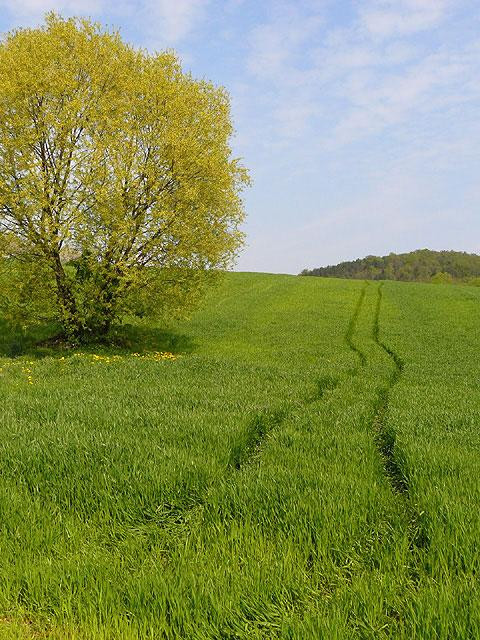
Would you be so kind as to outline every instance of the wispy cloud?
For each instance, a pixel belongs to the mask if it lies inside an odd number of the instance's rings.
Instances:
[[[38,22],[44,14],[52,10],[67,15],[76,14],[91,15],[95,15],[101,12],[105,5],[105,0],[22,0],[21,2],[17,0],[0,0],[0,9],[7,12],[11,20],[12,26],[18,26],[18,23],[25,24],[34,24]]]
[[[256,80],[265,84],[270,101],[272,127],[277,126],[277,134],[289,138],[296,132],[300,135],[309,130],[309,124],[328,127],[329,145],[346,144],[360,137],[377,133],[388,127],[406,122],[414,113],[421,114],[443,107],[447,102],[476,100],[480,98],[479,84],[472,82],[480,73],[480,51],[476,42],[458,42],[454,47],[438,45],[433,49],[410,38],[417,32],[442,26],[452,9],[452,3],[447,0],[368,0],[357,12],[353,11],[349,23],[341,27],[329,28],[328,15],[323,5],[315,12],[298,12],[293,2],[281,16],[254,28],[250,38],[250,54],[246,67]]]
[[[360,23],[372,36],[384,38],[401,35],[407,35],[433,28],[441,22],[445,17],[450,5],[454,4],[449,0],[375,0],[366,3],[360,14]]]
[[[161,48],[176,45],[182,41],[203,19],[205,10],[208,4],[208,0],[143,0],[132,13],[132,19],[140,19],[142,23],[144,39],[147,46],[152,45]]]
[[[295,272],[308,263],[312,266],[368,253],[428,246],[447,247],[453,245],[474,249],[467,235],[457,230],[459,218],[467,220],[474,208],[473,200],[463,198],[477,181],[480,91],[480,39],[477,34],[480,16],[470,0],[370,0],[343,3],[340,18],[337,2],[315,2],[301,12],[292,0],[282,15],[272,12],[265,21],[251,30],[246,68],[255,91],[250,92],[250,108],[245,108],[241,125],[244,147],[259,157],[265,191],[260,207],[268,207],[267,188],[275,190],[276,223],[275,242],[271,242],[272,227],[255,228],[255,243],[242,260],[242,267],[249,268],[250,255],[275,269]],[[307,222],[297,226],[296,218]]]
[[[282,12],[277,12],[269,22],[254,27],[249,37],[250,51],[247,61],[249,70],[258,77],[273,79],[288,79],[288,75],[292,73],[295,64],[301,64],[301,59],[309,50],[309,45],[318,34],[320,29],[324,22],[322,12],[302,12],[295,3],[282,3]]]
[[[163,48],[176,45],[188,36],[204,17],[204,12],[210,0],[21,0],[0,0],[0,8],[7,12],[13,25],[38,23],[46,12],[54,10],[64,15],[76,15],[98,17],[108,17],[107,23],[111,23],[115,16],[122,19],[142,34],[142,45],[153,48]]]
[[[470,79],[480,71],[480,51],[476,44],[467,44],[452,55],[452,51],[441,51],[427,55],[419,61],[415,61],[399,70],[381,71],[376,73],[358,74],[353,73],[347,74],[343,81],[335,90],[350,104],[340,118],[334,131],[335,139],[339,142],[347,143],[353,139],[382,131],[390,126],[407,122],[414,114],[419,115],[432,114],[441,109],[480,99],[479,86],[469,86]]]

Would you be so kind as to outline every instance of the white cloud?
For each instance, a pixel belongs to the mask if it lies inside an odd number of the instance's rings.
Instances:
[[[300,62],[308,49],[307,44],[317,33],[323,22],[323,16],[319,13],[311,13],[305,14],[297,10],[294,4],[283,5],[283,11],[270,22],[255,27],[250,35],[250,53],[247,61],[248,67],[252,73],[259,77],[272,79],[276,77],[285,78],[285,74],[292,71],[296,62]]]
[[[336,140],[345,143],[357,138],[379,132],[392,125],[405,122],[415,114],[435,113],[449,105],[461,105],[467,102],[480,100],[480,87],[469,82],[470,77],[475,77],[480,69],[480,56],[474,56],[478,48],[467,44],[464,48],[455,53],[444,51],[429,55],[399,71],[384,73],[363,74],[353,73],[349,74],[337,90],[351,105],[338,120],[335,132]]]
[[[7,11],[15,23],[30,24],[38,23],[46,12],[55,11],[62,14],[73,15],[96,15],[101,12],[105,4],[105,0],[23,0],[20,2],[17,0],[0,0],[0,9]]]
[[[361,24],[371,35],[382,38],[400,35],[406,35],[433,28],[443,20],[449,5],[448,0],[379,0],[365,4],[366,8],[361,11]]]
[[[312,116],[318,113],[318,106],[314,103],[307,101],[309,100],[298,97],[294,100],[290,100],[281,105],[275,110],[274,115],[278,129],[285,138],[297,138],[307,132],[308,123]]]
[[[101,15],[109,16],[108,22],[112,22],[112,16],[120,16],[142,33],[142,46],[162,49],[168,46],[172,46],[182,41],[196,26],[204,16],[204,11],[210,0],[21,0],[0,0],[0,8],[8,12],[13,25],[30,25],[40,22],[45,13],[53,10],[63,15],[72,15],[97,17]]]
[[[347,2],[340,21],[336,3],[312,2],[308,11],[297,11],[299,1],[291,0],[282,15],[272,9],[263,23],[251,29],[241,100],[242,110],[239,128],[246,154],[256,158],[255,187],[257,194],[249,204],[252,219],[267,219],[265,223],[250,227],[254,240],[241,259],[240,268],[297,272],[304,268],[373,253],[415,249],[419,247],[473,249],[467,227],[475,226],[478,173],[478,108],[480,104],[480,41],[472,18],[466,23],[472,0],[367,0]]]
[[[272,147],[283,148],[283,140],[289,141],[305,134],[312,119],[318,110],[316,101],[312,95],[309,84],[312,73],[312,63],[311,56],[313,47],[324,24],[324,15],[318,8],[318,3],[305,3],[284,2],[276,7],[270,20],[253,28],[248,39],[249,49],[247,60],[247,68],[257,87],[255,98],[256,105],[262,104],[264,112],[270,112],[271,116],[264,124],[262,137],[271,151]]]
[[[202,19],[209,0],[144,0],[141,4],[141,14],[146,33],[147,44],[156,43],[162,48],[177,44],[189,34]]]
[[[478,77],[480,69],[480,50],[478,44],[466,42],[431,47],[423,41],[411,40],[418,31],[446,27],[446,18],[452,8],[452,0],[366,0],[346,27],[329,29],[324,5],[316,12],[297,12],[295,3],[291,2],[283,13],[254,28],[251,34],[248,68],[269,103],[272,117],[267,125],[271,135],[288,140],[305,134],[313,127],[328,130],[323,137],[329,149],[407,122],[414,117],[456,104],[480,100]]]

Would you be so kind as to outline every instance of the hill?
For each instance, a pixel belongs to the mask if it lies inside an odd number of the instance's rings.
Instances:
[[[152,640],[158,638],[261,640],[374,639],[480,638],[479,467],[480,346],[477,338],[480,289],[472,287],[435,287],[417,283],[366,283],[354,280],[232,273],[192,318],[167,328],[150,325],[123,327],[123,346],[76,351],[23,343],[22,355],[7,357],[9,336],[4,329],[0,349],[0,515],[0,638],[7,640]]]
[[[426,249],[421,249],[416,251],[400,254],[391,253],[387,256],[369,256],[352,261],[348,261],[333,265],[302,271],[301,275],[378,280],[423,281],[428,281],[433,278],[441,281],[450,279],[464,281],[480,276],[480,256],[464,252],[448,251],[434,251]]]

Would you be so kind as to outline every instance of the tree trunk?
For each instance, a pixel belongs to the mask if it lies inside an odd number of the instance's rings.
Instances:
[[[68,284],[66,275],[60,260],[60,256],[57,250],[52,253],[52,265],[55,277],[57,290],[57,300],[60,307],[62,318],[62,322],[65,333],[70,337],[77,337],[81,332],[81,328],[79,324],[78,313],[75,298]]]

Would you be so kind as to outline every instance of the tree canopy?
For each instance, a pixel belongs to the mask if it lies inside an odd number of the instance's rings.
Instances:
[[[310,270],[305,269],[301,275],[310,275],[326,277],[351,278],[381,280],[388,279],[410,281],[450,282],[454,280],[467,280],[480,276],[480,256],[463,252],[447,251],[433,251],[426,249],[422,249],[411,252],[400,254],[391,253],[387,256],[370,256],[352,261],[343,262],[336,265],[321,267]]]
[[[249,182],[247,172],[231,154],[230,141],[232,129],[227,91],[183,72],[173,51],[153,55],[125,44],[117,33],[110,33],[87,20],[65,19],[50,13],[42,27],[13,31],[0,44],[0,235],[1,303],[10,316],[25,321],[46,317],[57,319],[67,333],[78,337],[105,333],[113,322],[126,313],[168,315],[182,311],[197,299],[212,273],[230,266],[243,240],[239,227],[244,217],[240,190]]]

